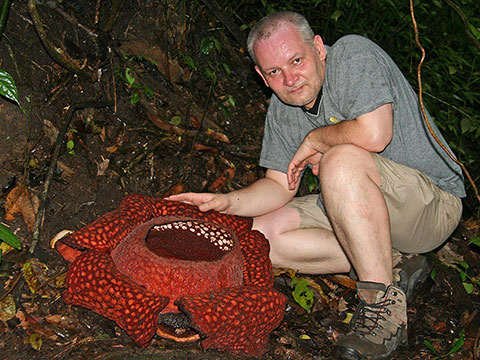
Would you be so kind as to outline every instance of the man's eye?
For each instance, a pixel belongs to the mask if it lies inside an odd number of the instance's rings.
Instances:
[[[297,58],[293,60],[293,63],[297,64],[301,63],[302,59],[301,58]]]
[[[271,70],[269,73],[269,75],[276,75],[278,72],[278,70]]]

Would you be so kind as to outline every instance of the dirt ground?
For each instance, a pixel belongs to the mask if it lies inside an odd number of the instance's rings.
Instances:
[[[125,195],[136,193],[158,196],[181,191],[225,192],[248,185],[264,174],[257,164],[265,115],[269,96],[254,72],[245,52],[237,41],[245,35],[236,28],[226,30],[228,21],[207,7],[167,1],[64,1],[13,2],[4,35],[0,42],[0,69],[8,71],[15,79],[24,111],[4,98],[0,98],[0,215],[2,220],[21,240],[24,250],[4,253],[0,268],[0,359],[236,359],[240,357],[213,350],[203,351],[198,343],[180,344],[156,337],[148,348],[138,348],[116,324],[84,308],[66,305],[61,298],[68,263],[49,247],[50,239],[62,229],[76,230],[115,208]],[[480,234],[479,222],[466,213],[460,226],[445,246],[433,255],[436,275],[422,285],[415,300],[409,306],[409,346],[395,352],[392,359],[433,359],[436,355],[424,344],[425,340],[441,354],[446,354],[455,345],[464,344],[450,359],[480,359],[478,308],[480,304],[478,284],[469,295],[461,282],[472,284],[479,279],[480,261],[478,247],[467,244],[471,236]],[[331,350],[336,340],[348,327],[343,321],[354,302],[352,291],[336,277],[297,275],[309,279],[315,302],[309,314],[292,299],[289,274],[277,270],[276,287],[290,298],[284,321],[271,335],[271,347],[261,359],[333,359]],[[34,284],[23,282],[21,270],[35,237],[35,217],[42,194],[47,185],[48,191],[39,239],[33,253]],[[69,125],[50,183],[48,176],[58,134],[69,120]],[[6,203],[12,189],[21,189],[23,200],[14,210]],[[9,298],[15,299],[16,307],[8,309],[4,302]],[[63,55],[63,64],[52,53],[52,49]],[[35,9],[27,10],[27,3],[36,3]],[[209,53],[199,51],[200,43],[205,50],[210,45]],[[469,275],[462,280],[460,269]],[[301,192],[307,193],[307,185],[303,184]],[[9,311],[17,315],[7,320]],[[468,264],[468,269],[456,264]]]

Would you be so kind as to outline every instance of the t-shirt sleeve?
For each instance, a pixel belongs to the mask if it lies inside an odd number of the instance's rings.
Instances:
[[[337,100],[337,105],[340,111],[346,120],[352,120],[363,114],[370,112],[385,104],[394,102],[393,93],[386,68],[379,59],[371,54],[365,54],[342,62],[334,69],[331,77],[334,93],[333,98]]]
[[[288,165],[295,152],[288,144],[290,140],[285,138],[286,134],[279,127],[278,122],[274,121],[273,116],[270,112],[267,113],[261,151],[259,164],[263,167],[285,173],[287,172]]]

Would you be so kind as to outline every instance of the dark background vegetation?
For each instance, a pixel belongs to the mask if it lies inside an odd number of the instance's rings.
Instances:
[[[63,289],[61,279],[69,265],[48,247],[49,240],[62,229],[75,230],[116,207],[124,195],[138,192],[158,196],[181,191],[227,192],[248,185],[264,174],[257,164],[269,92],[257,76],[244,46],[248,31],[262,16],[277,10],[291,10],[303,13],[328,45],[346,34],[361,34],[375,41],[392,56],[417,91],[419,87],[417,68],[422,54],[416,43],[409,1],[377,0],[269,1],[101,0],[13,0],[0,41],[0,68],[14,77],[21,106],[0,96],[0,216],[21,242],[23,250],[4,253],[0,265],[0,359],[124,359],[236,359],[230,355],[214,351],[203,352],[198,344],[180,345],[156,338],[148,349],[138,349],[116,325],[85,309],[65,305],[59,297]],[[426,57],[421,69],[423,101],[453,149],[476,183],[480,176],[479,148],[480,128],[480,2],[473,0],[414,1],[415,16]],[[467,195],[461,224],[443,248],[429,255],[435,264],[435,276],[427,281],[409,308],[409,346],[394,353],[396,359],[430,359],[452,352],[451,358],[480,358],[478,321],[480,256],[477,246],[471,242],[480,236],[479,201],[470,182],[466,180]],[[303,277],[310,282],[315,304],[308,314],[292,298],[289,287],[290,277],[286,273],[276,276],[276,286],[291,298],[285,320],[272,335],[272,346],[263,359],[332,359],[331,348],[346,326],[342,321],[354,301],[351,290],[328,276]],[[24,198],[29,199],[13,220],[7,218],[11,211],[6,197],[24,184]],[[30,259],[39,288],[25,283],[21,268]],[[5,299],[12,299],[16,316],[7,321]],[[316,190],[314,180],[304,181],[301,194]]]

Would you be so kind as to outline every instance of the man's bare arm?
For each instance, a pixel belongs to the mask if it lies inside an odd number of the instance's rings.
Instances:
[[[318,176],[319,166],[322,155],[332,147],[337,145],[346,144],[354,144],[370,152],[381,152],[391,141],[393,134],[393,114],[392,105],[389,103],[383,105],[371,112],[364,114],[353,120],[344,121],[337,124],[318,128],[311,131],[305,138],[288,166],[287,177],[290,190],[298,186],[301,173],[307,164],[311,164],[313,173]]]
[[[181,201],[199,206],[200,211],[214,210],[233,215],[248,216],[257,216],[265,214],[281,207],[290,201],[295,195],[298,189],[298,186],[289,191],[286,174],[278,171],[268,169],[265,178],[261,178],[247,187],[225,194],[199,193],[186,193],[169,196],[169,200]]]
[[[383,105],[371,112],[362,115],[353,120],[343,121],[334,125],[322,127],[311,131],[307,136],[304,142],[306,142],[317,151],[324,153],[330,148],[336,145],[345,144],[354,144],[370,152],[381,152],[391,141],[393,134],[393,112],[391,103],[388,103]]]

